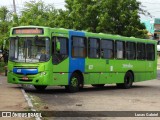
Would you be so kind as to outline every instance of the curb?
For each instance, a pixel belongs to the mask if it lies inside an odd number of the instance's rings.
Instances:
[[[22,86],[21,90],[24,96],[26,101],[27,101],[28,105],[31,109],[31,111],[36,111],[33,107],[33,105],[30,98],[28,96]],[[41,118],[39,117],[35,117],[35,120],[41,120]]]

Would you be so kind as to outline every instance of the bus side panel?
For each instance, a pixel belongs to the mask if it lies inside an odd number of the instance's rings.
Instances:
[[[105,68],[106,60],[104,59],[96,59],[90,58],[92,59],[88,58],[87,58],[85,62],[86,62],[85,68],[85,72],[86,72],[89,78],[90,79],[85,79],[84,84],[99,84],[99,82],[101,74],[105,73],[106,72]]]
[[[99,84],[106,84],[119,83],[123,83],[124,79],[124,73],[122,73],[118,72],[120,73],[116,72],[118,73],[113,72],[109,72],[107,73],[103,73],[101,74]]]
[[[155,67],[154,62],[156,61],[147,61],[146,64],[146,80],[150,80],[155,78],[155,70],[153,69],[155,69],[154,65]]]
[[[66,59],[60,63],[56,65],[53,65],[53,74],[52,81],[52,85],[68,85],[68,68],[69,70],[68,66],[69,62],[69,58]]]
[[[122,64],[125,62],[123,60],[109,59],[107,59],[104,65],[105,67],[105,73],[101,74],[99,84],[106,84],[119,83],[123,83],[124,79],[124,77],[126,70],[122,68]]]
[[[68,85],[68,73],[53,73],[53,84],[51,85]]]
[[[119,59],[108,59],[106,63],[107,63],[106,66],[106,72],[110,74],[106,74],[106,75],[107,76],[103,77],[103,74],[100,81],[104,83],[105,83],[104,80],[104,78],[107,78],[106,84],[107,82],[107,84],[116,83],[123,83],[124,81],[124,77],[126,72],[130,69],[132,68],[123,67],[126,66],[130,67],[132,65],[130,65],[131,63],[127,61]]]
[[[136,61],[135,62],[134,75],[134,82],[142,81],[146,80],[146,60],[138,60]]]
[[[69,85],[69,81],[71,76],[74,71],[78,70],[82,72],[83,74],[85,71],[85,58],[72,58],[72,36],[79,36],[84,37],[85,35],[85,33],[84,32],[70,31],[69,32],[69,70],[68,83]]]
[[[134,81],[141,81],[146,80],[145,74],[146,76],[145,63],[147,61],[143,61],[127,60],[122,60],[117,59],[113,60],[108,60],[108,65],[107,63],[106,69],[109,73],[110,71],[110,75],[108,75],[107,80],[108,78],[107,83],[122,83],[124,82],[124,78],[127,71],[132,71],[134,76]]]

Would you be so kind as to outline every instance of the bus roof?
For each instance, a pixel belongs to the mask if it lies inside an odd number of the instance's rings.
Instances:
[[[95,33],[83,31],[69,29],[61,28],[53,28],[49,27],[39,26],[29,25],[31,26],[23,26],[13,27],[11,30],[18,28],[37,28],[50,29],[54,31],[62,31],[67,32],[74,31],[81,32],[85,33],[85,36],[88,37],[92,37],[106,39],[121,40],[128,41],[128,40],[140,42],[151,42],[155,43],[158,41],[147,39],[138,38],[132,37],[127,37],[119,35],[116,35],[104,33]]]

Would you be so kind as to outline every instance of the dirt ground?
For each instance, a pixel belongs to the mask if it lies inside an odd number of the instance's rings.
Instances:
[[[4,74],[1,73],[0,76],[0,110],[1,112],[6,111],[27,111],[29,110],[28,105],[21,91],[21,88],[17,85],[15,85],[7,83],[6,75],[5,77]],[[1,118],[0,116],[0,120],[25,120],[23,119],[28,120],[34,120],[31,118]]]

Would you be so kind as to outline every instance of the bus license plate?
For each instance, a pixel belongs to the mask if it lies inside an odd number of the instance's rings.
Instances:
[[[24,80],[28,80],[28,77],[25,76],[21,78]]]

